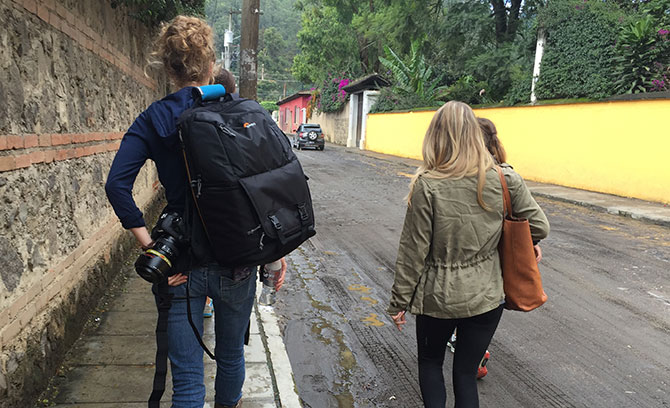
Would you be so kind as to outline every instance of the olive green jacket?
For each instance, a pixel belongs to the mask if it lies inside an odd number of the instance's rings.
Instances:
[[[388,312],[392,314],[405,310],[438,318],[459,318],[475,316],[497,308],[503,302],[504,296],[501,269],[497,247],[501,236],[503,213],[502,189],[498,174],[494,168],[488,171],[482,197],[491,211],[486,211],[477,202],[477,176],[458,179],[437,179],[421,176],[417,179],[407,211],[400,240],[391,299]],[[549,224],[545,215],[530,193],[523,180],[509,165],[502,164],[503,170],[512,199],[513,212],[516,217],[529,219],[533,241],[545,238],[549,231]]]

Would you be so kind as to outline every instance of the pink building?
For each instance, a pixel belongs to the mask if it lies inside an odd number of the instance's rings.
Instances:
[[[298,126],[302,123],[306,123],[306,109],[311,95],[311,91],[300,91],[278,102],[279,110],[279,127],[286,133],[295,133]]]

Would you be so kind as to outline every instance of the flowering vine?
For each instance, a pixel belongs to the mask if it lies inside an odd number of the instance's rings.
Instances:
[[[335,75],[329,74],[322,84],[320,94],[320,99],[318,106],[319,111],[324,112],[336,112],[342,109],[342,108],[348,99],[348,95],[344,89],[350,82],[350,79],[343,73],[339,75]]]

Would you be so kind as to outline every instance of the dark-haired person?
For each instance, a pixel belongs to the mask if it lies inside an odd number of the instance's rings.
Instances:
[[[458,328],[458,343],[454,354],[452,376],[456,408],[479,407],[476,377],[479,363],[495,332],[502,314],[504,297],[500,260],[497,247],[502,231],[503,209],[502,188],[492,157],[485,147],[481,130],[472,109],[462,102],[449,101],[436,112],[427,130],[422,149],[423,161],[411,181],[407,202],[408,206],[399,245],[393,286],[388,310],[399,330],[406,322],[406,310],[416,315],[416,331],[420,388],[425,407],[444,408],[446,404],[446,393],[442,369],[447,343],[454,330]],[[521,177],[510,168],[503,168],[503,173],[510,190],[514,215],[528,219],[533,239],[542,239],[548,234],[549,224],[542,210],[532,197]]]
[[[172,268],[175,273],[167,279],[169,294],[174,296],[168,313],[168,352],[173,380],[172,408],[203,408],[205,397],[203,351],[187,320],[186,285],[189,289],[192,320],[202,335],[203,327],[203,312],[206,296],[212,297],[216,309],[215,324],[216,344],[215,351],[217,367],[215,383],[215,408],[239,407],[245,375],[244,351],[243,345],[255,294],[257,267],[226,268],[217,264],[198,218],[184,214],[188,188],[187,177],[177,133],[176,121],[181,113],[193,105],[192,87],[211,84],[215,57],[212,30],[204,20],[195,17],[179,16],[161,27],[152,55],[170,79],[176,91],[153,103],[137,117],[123,138],[110,170],[106,185],[107,196],[124,228],[129,229],[143,248],[150,248],[153,244],[142,214],[133,200],[132,189],[136,176],[147,159],[154,161],[158,172],[159,179],[164,188],[167,202],[164,212],[175,212],[185,217],[194,219],[192,227],[191,246]],[[157,304],[161,303],[163,295],[157,284],[153,288]]]
[[[236,90],[235,81],[233,74],[229,71],[219,66],[215,66],[214,69],[215,72],[211,84],[218,84],[223,85],[227,93],[233,94]],[[215,309],[213,302],[211,298],[207,297],[203,314],[203,317],[207,318],[212,317]]]
[[[478,117],[477,120],[481,129],[485,145],[487,149],[493,157],[496,163],[504,167],[513,168],[507,162],[507,155],[503,145],[498,136],[497,129],[494,123],[490,119]],[[539,239],[534,242],[534,250],[535,248],[537,262],[540,262],[542,258],[542,251],[539,245]]]
[[[497,135],[497,130],[493,122],[486,118],[477,117],[477,120],[482,131],[485,145],[495,160],[497,164],[506,163],[507,159],[506,151]]]
[[[223,85],[226,90],[226,92],[232,94],[236,92],[235,78],[233,74],[229,71],[224,68],[217,66],[215,69],[215,73],[211,84],[219,84]]]
[[[493,122],[486,118],[477,117],[477,120],[481,130],[485,146],[493,158],[496,164],[503,167],[512,168],[507,162],[507,154],[497,134],[497,129]],[[488,371],[484,364],[487,362],[490,356],[487,349],[478,368],[478,372],[477,379],[481,378],[487,375]],[[534,241],[534,250],[535,248],[537,262],[540,262],[542,256],[542,252],[538,241]],[[456,341],[456,332],[454,332],[448,344],[452,351],[455,351]]]

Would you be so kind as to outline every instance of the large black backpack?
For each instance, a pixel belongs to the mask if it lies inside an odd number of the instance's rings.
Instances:
[[[306,176],[286,137],[265,109],[255,101],[227,95],[214,101],[203,101],[198,97],[194,106],[183,113],[178,120],[178,128],[183,147],[188,176],[196,208],[202,221],[216,260],[224,266],[260,265],[274,261],[286,255],[315,234],[313,209]]]

